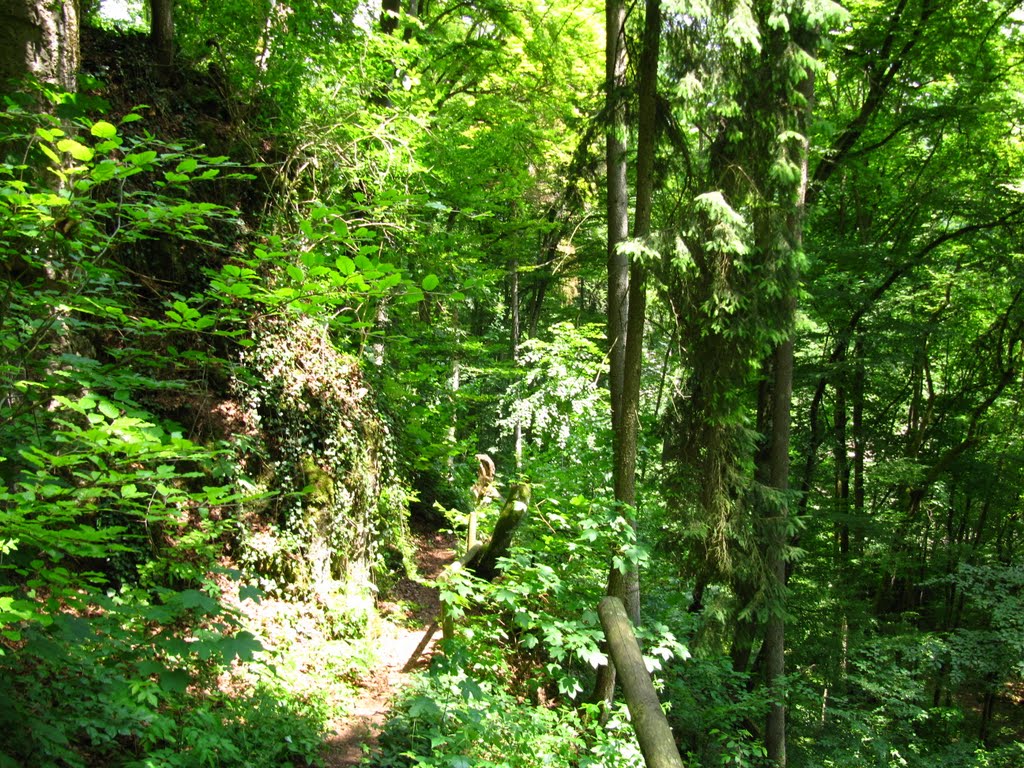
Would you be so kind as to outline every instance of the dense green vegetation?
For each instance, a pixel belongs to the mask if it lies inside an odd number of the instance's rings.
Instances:
[[[472,510],[488,533],[501,501],[472,495],[480,452],[496,461],[498,497],[519,481],[533,489],[524,520],[492,581],[458,569],[438,584],[455,635],[395,706],[367,766],[643,766],[621,695],[613,698],[597,605],[606,592],[626,598],[686,766],[1018,766],[1024,763],[1024,568],[1018,548],[1024,529],[1024,101],[1024,10],[1016,0],[660,0],[579,3],[309,0],[137,2],[115,20],[114,3],[7,0],[1,8],[0,176],[0,766],[300,766],[322,762],[324,740],[374,659],[372,629],[399,576],[415,575],[409,522],[462,531]],[[25,28],[33,45],[7,45]]]

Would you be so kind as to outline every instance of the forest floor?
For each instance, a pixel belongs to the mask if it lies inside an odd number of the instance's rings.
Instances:
[[[439,617],[440,604],[437,588],[431,584],[454,558],[454,541],[450,534],[414,527],[413,532],[418,580],[403,577],[392,591],[391,600],[380,604],[381,619],[371,630],[370,641],[375,651],[375,665],[365,677],[359,681],[355,701],[345,708],[347,714],[330,723],[323,757],[326,768],[342,768],[359,765],[366,751],[372,750],[394,698],[409,681],[410,677],[428,666],[441,633],[434,623]],[[435,631],[427,638],[432,626]]]

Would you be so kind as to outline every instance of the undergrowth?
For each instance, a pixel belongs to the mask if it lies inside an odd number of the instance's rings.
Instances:
[[[345,708],[352,686],[373,660],[358,638],[367,622],[367,596],[322,590],[309,602],[276,609],[231,566],[230,556],[252,511],[274,496],[245,460],[251,436],[210,428],[217,383],[234,375],[238,347],[247,345],[251,307],[237,283],[177,285],[149,278],[135,269],[170,243],[171,262],[189,265],[192,278],[229,269],[222,237],[238,230],[237,211],[204,200],[207,184],[245,182],[250,177],[223,157],[210,157],[200,148],[160,140],[138,127],[142,110],[95,118],[84,111],[101,105],[34,85],[33,95],[6,95],[0,115],[0,476],[0,765],[69,768],[93,766],[171,767],[302,766],[317,765],[327,723]],[[37,109],[49,99],[53,114]]]

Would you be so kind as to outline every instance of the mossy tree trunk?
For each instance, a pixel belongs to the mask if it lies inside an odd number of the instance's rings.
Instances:
[[[632,724],[646,765],[650,768],[682,768],[683,764],[672,733],[642,656],[639,646],[622,601],[610,596],[603,599],[599,606],[599,614],[613,661],[624,692]]]

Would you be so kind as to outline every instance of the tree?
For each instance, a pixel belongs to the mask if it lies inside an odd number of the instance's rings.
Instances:
[[[660,0],[651,0],[646,7],[638,92],[639,104],[635,215],[633,238],[636,248],[627,243],[628,221],[628,190],[626,154],[625,89],[625,5],[614,0],[606,3],[606,92],[605,111],[608,122],[606,135],[607,205],[609,382],[613,439],[613,483],[615,500],[635,521],[637,456],[640,410],[640,393],[647,286],[643,256],[650,234],[655,170],[654,166],[658,67],[661,30]],[[622,600],[629,619],[637,626],[640,622],[640,597],[639,574],[634,564],[624,570],[614,564],[609,573],[606,594]],[[599,668],[592,699],[610,704],[614,692],[615,668],[609,663]]]
[[[166,79],[170,74],[169,70],[173,66],[175,42],[174,27],[174,0],[150,0],[150,42],[153,48],[157,66],[162,78]]]
[[[29,722],[0,748],[17,762],[159,762],[165,749],[202,758],[195,741],[233,727],[248,740],[265,716],[212,689],[213,658],[247,645],[227,632],[208,568],[222,562],[270,585],[375,571],[381,596],[402,568],[405,512],[461,523],[481,450],[494,456],[499,487],[520,469],[535,490],[517,538],[481,581],[454,576],[447,600],[466,610],[466,628],[390,728],[396,747],[379,762],[474,760],[565,766],[593,757],[629,765],[628,728],[597,728],[601,717],[618,718],[611,665],[598,671],[598,708],[575,700],[603,659],[593,589],[623,596],[639,625],[638,561],[645,577],[642,641],[659,670],[670,722],[698,764],[857,765],[1017,765],[1019,714],[1010,697],[1024,681],[1020,613],[1024,436],[1024,196],[1020,117],[1020,1],[849,0],[846,15],[825,0],[706,0],[675,6],[517,1],[151,2],[152,48],[162,73],[182,72],[182,111],[169,116],[133,77],[156,69],[109,61],[115,86],[68,97],[57,92],[67,4],[3,3],[5,73],[44,72],[35,99],[62,102],[52,116],[10,93],[3,113],[0,167],[0,348],[0,479],[0,722]],[[245,186],[226,160],[190,152],[182,129],[199,131],[212,152],[250,161],[259,183]],[[164,242],[173,242],[187,281],[153,265]],[[220,443],[206,422],[245,411]],[[209,739],[227,766],[237,742]],[[145,55],[145,39],[124,36],[125,47]],[[244,487],[278,492],[250,503]],[[82,641],[82,615],[99,629]],[[127,97],[157,106],[135,114]]]
[[[731,581],[736,595],[736,619],[731,655],[736,670],[748,670],[757,633],[763,632],[758,664],[772,700],[764,733],[767,756],[780,766],[786,763],[784,668],[785,565],[789,524],[789,446],[794,357],[794,318],[803,246],[804,199],[807,182],[807,116],[811,101],[817,29],[836,9],[830,4],[754,2],[748,8],[734,7],[732,19],[696,19],[680,21],[680,65],[697,88],[718,94],[707,113],[687,116],[709,140],[691,148],[682,204],[688,218],[680,222],[682,246],[665,260],[663,295],[682,331],[680,357],[690,365],[690,380],[667,442],[667,453],[690,474],[685,487],[699,489],[706,558],[697,581],[693,603],[699,607],[705,581],[714,573]]]
[[[797,417],[801,470],[799,516],[809,527],[797,537],[820,584],[830,570],[844,574],[833,587],[829,608],[806,595],[799,599],[811,613],[797,624],[793,661],[823,657],[821,717],[823,731],[840,721],[831,708],[857,708],[883,690],[904,690],[886,713],[892,732],[878,736],[904,752],[909,741],[898,732],[908,706],[932,713],[956,700],[953,690],[967,681],[954,675],[968,646],[952,642],[972,598],[959,569],[1009,556],[1001,543],[1018,535],[1003,515],[1018,507],[1003,482],[1014,484],[1020,465],[1008,434],[1017,429],[1015,370],[1019,370],[1019,247],[1011,243],[1021,223],[1018,151],[1006,145],[1009,90],[1017,78],[1005,53],[1019,41],[1018,3],[895,2],[851,5],[852,23],[827,51],[829,78],[818,81],[818,112],[832,117],[818,126],[817,143],[826,148],[811,173],[808,213],[808,251],[815,255],[807,274],[809,327],[796,379],[805,407]],[[901,647],[902,665],[914,665],[912,648],[924,648],[931,641],[944,649],[908,679],[886,683],[894,668],[880,662],[865,679],[865,658],[877,653],[879,661]],[[803,626],[840,612],[826,643],[818,645]],[[986,700],[985,684],[973,678],[978,702]],[[980,632],[988,631],[974,613],[967,622]],[[977,716],[982,724],[992,713],[983,705]],[[862,629],[867,622],[875,622],[883,635]],[[888,633],[900,638],[885,651]]]
[[[73,0],[53,3],[42,0],[3,0],[0,5],[0,79],[4,80],[31,75],[44,82],[51,83],[69,92],[76,90],[79,61],[79,31],[78,4]]]

